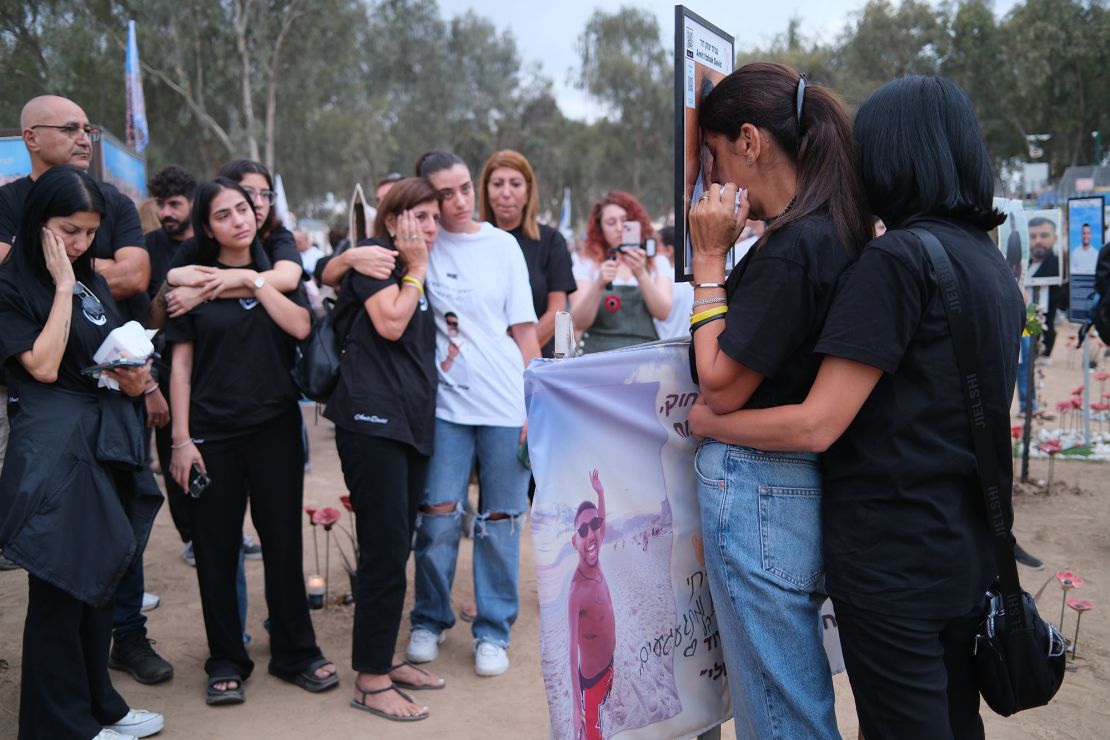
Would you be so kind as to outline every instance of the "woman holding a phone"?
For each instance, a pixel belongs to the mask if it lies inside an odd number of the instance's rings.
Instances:
[[[649,255],[643,247],[649,238],[654,240],[654,231],[647,213],[637,199],[625,192],[613,191],[592,207],[585,244],[574,266],[577,291],[571,296],[571,312],[576,331],[586,331],[583,353],[593,353],[658,340],[654,320],[666,320],[671,310],[673,289],[673,276],[665,258]]]
[[[214,299],[169,322],[165,336],[172,345],[171,397],[173,452],[170,472],[183,490],[190,492],[189,504],[199,585],[209,647],[207,704],[239,703],[244,700],[243,684],[254,668],[246,652],[236,593],[236,575],[246,503],[249,498],[265,561],[265,590],[270,622],[270,673],[314,693],[338,684],[335,666],[321,656],[310,619],[302,572],[301,524],[303,491],[303,450],[298,392],[290,374],[295,342],[308,336],[311,321],[302,290],[284,294],[264,277],[271,264],[258,238],[258,227],[249,193],[238,183],[224,177],[197,186],[193,212],[198,264],[238,274],[238,286],[250,291],[250,297]]]
[[[100,371],[99,377],[114,380],[119,390],[105,388],[89,372],[95,351],[122,320],[104,279],[93,271],[90,247],[105,210],[104,196],[89,175],[71,166],[57,166],[37,176],[27,196],[11,255],[0,268],[0,353],[10,384],[20,397],[19,412],[12,416],[9,443],[0,481],[0,543],[7,557],[27,570],[29,591],[23,639],[19,724],[19,738],[95,738],[105,729],[142,737],[162,730],[162,715],[130,708],[112,686],[107,667],[113,619],[112,596],[132,557],[140,557],[162,497],[144,459],[143,431],[134,400],[155,386],[147,364]]]

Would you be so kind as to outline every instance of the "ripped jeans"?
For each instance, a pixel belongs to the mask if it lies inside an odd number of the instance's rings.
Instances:
[[[462,511],[475,458],[480,462],[482,509],[475,520],[473,566],[477,615],[472,628],[474,639],[509,647],[510,631],[519,611],[518,575],[522,517],[527,508],[527,491],[530,474],[518,459],[520,428],[462,425],[435,419],[435,447],[430,462],[422,506],[455,503],[455,510],[441,515],[420,511],[417,520],[415,544],[415,599],[411,617],[412,627],[425,629],[437,635],[453,626],[456,620],[450,597],[454,579],[463,518]],[[491,513],[509,515],[502,519],[487,519]]]

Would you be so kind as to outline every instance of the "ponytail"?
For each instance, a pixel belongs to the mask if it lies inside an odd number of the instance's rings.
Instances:
[[[856,164],[856,149],[848,116],[836,98],[824,87],[806,83],[798,73],[785,65],[769,63],[754,63],[743,66],[721,81],[703,101],[698,123],[704,131],[722,134],[730,141],[735,141],[743,124],[748,123],[768,133],[797,169],[797,200],[787,213],[767,225],[766,236],[816,213],[827,212],[838,236],[851,255],[857,256],[872,236],[870,216]]]

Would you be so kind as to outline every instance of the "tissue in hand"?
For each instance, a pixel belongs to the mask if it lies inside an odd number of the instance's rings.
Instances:
[[[151,340],[158,330],[146,330],[137,321],[130,321],[110,332],[96,352],[93,357],[95,364],[100,364],[120,359],[124,357],[145,359],[153,353],[154,349]],[[98,377],[100,387],[108,387],[118,391],[118,384],[115,380],[100,373]]]

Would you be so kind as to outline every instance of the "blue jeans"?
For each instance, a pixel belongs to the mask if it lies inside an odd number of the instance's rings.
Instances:
[[[114,598],[113,613],[113,636],[117,639],[122,639],[133,633],[141,632],[145,636],[145,626],[147,619],[141,610],[144,590],[143,552],[136,552],[134,559],[117,586]]]
[[[739,738],[838,738],[831,676],[823,645],[819,610],[825,598],[821,544],[821,480],[814,453],[770,453],[708,440],[699,447],[695,462],[706,562],[720,633]]]
[[[520,428],[459,425],[436,418],[435,425],[435,449],[431,458],[421,507],[454,502],[454,511],[435,515],[422,510],[417,517],[415,544],[415,602],[410,616],[413,629],[420,628],[438,634],[456,623],[450,599],[462,526],[462,509],[475,459],[479,460],[482,507],[474,523],[473,567],[477,614],[472,629],[474,638],[508,648],[511,628],[519,611],[518,583],[521,519],[527,508],[527,491],[530,472],[518,460]],[[507,518],[489,520],[490,514],[507,514]]]

